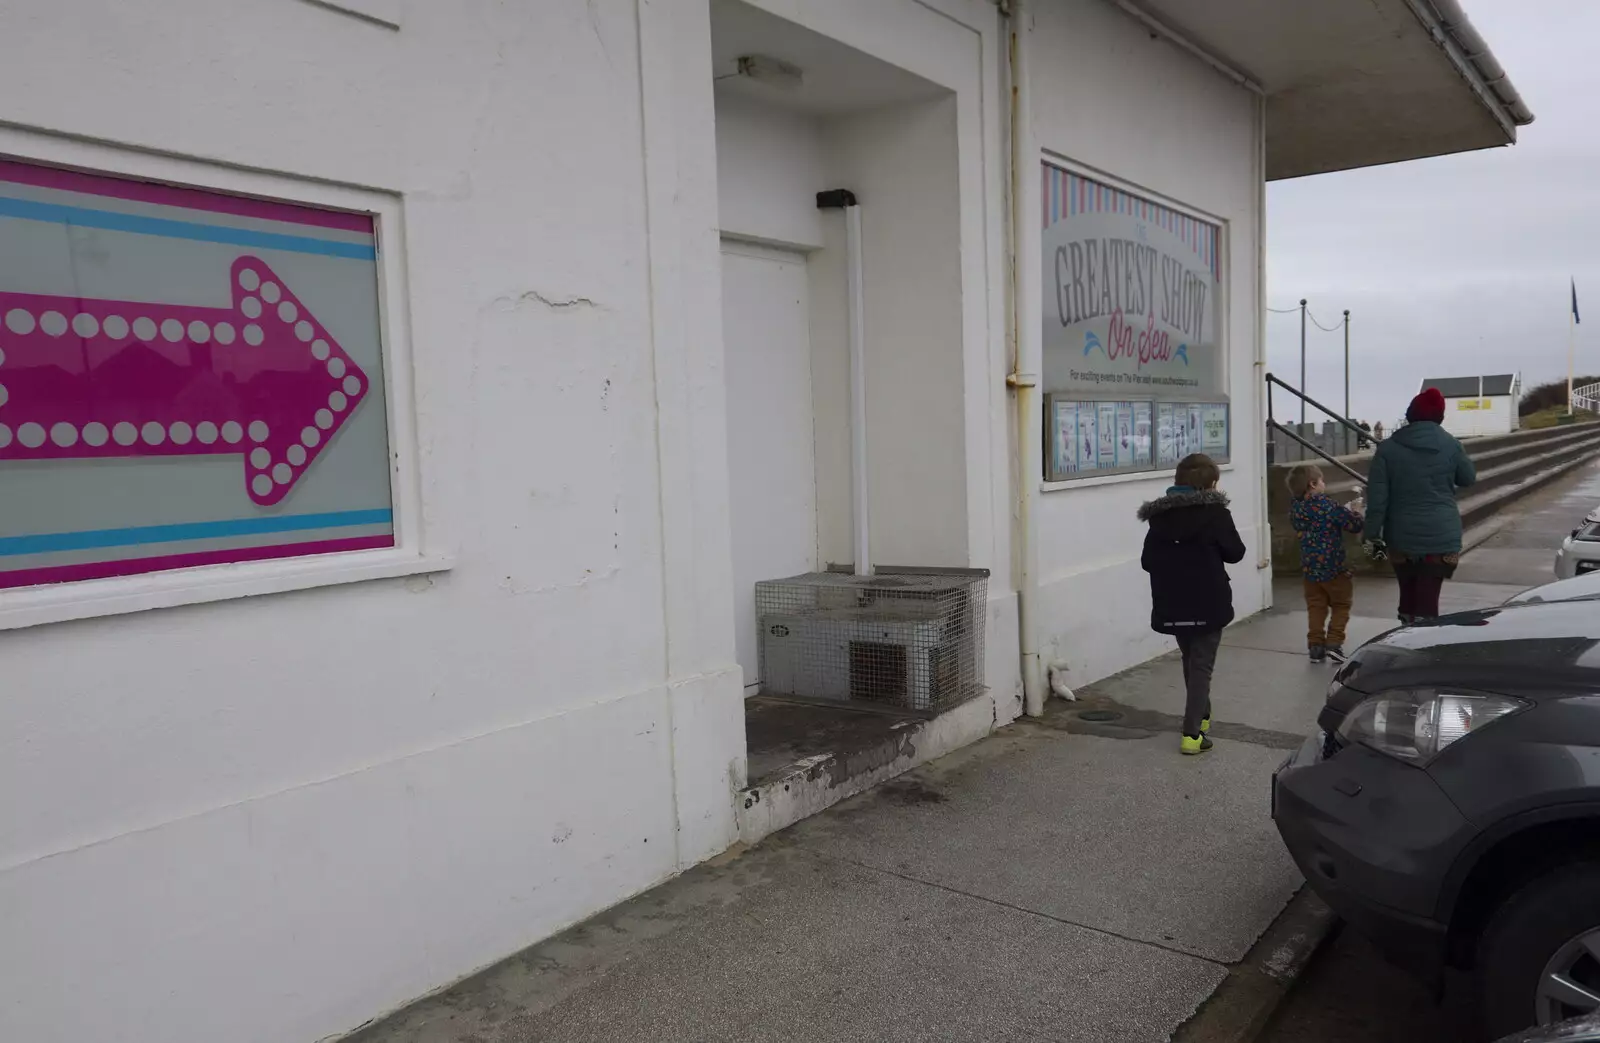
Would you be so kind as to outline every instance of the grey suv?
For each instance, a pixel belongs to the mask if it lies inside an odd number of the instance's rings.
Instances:
[[[1282,837],[1311,886],[1340,914],[1398,962],[1439,980],[1447,967],[1473,973],[1488,1038],[1600,1010],[1600,600],[1536,601],[1441,618],[1433,624],[1394,630],[1359,649],[1335,676],[1315,734],[1278,769],[1272,783],[1273,815]]]

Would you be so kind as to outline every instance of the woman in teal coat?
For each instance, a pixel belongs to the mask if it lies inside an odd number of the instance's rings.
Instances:
[[[1407,625],[1439,616],[1441,584],[1454,573],[1462,547],[1462,523],[1455,497],[1456,489],[1472,485],[1476,478],[1475,468],[1459,441],[1442,428],[1446,402],[1439,390],[1430,388],[1415,396],[1406,413],[1407,424],[1379,443],[1369,473],[1366,531],[1374,542],[1385,547],[1399,582],[1399,619]]]

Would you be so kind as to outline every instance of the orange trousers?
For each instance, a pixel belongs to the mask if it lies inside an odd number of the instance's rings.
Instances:
[[[1353,576],[1346,574],[1324,582],[1304,581],[1304,589],[1309,619],[1308,646],[1343,646],[1346,639],[1346,628],[1351,614],[1353,599]]]

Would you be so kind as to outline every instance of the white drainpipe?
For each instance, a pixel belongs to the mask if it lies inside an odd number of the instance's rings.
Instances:
[[[1254,240],[1252,247],[1255,257],[1253,297],[1255,310],[1254,323],[1255,342],[1253,373],[1256,429],[1265,437],[1266,398],[1267,394],[1265,379],[1267,361],[1266,344],[1266,270],[1265,255],[1266,233],[1266,97],[1258,94],[1254,99],[1256,146],[1254,220]],[[1257,565],[1259,571],[1270,571],[1272,546],[1268,501],[1270,492],[1271,470],[1266,464],[1266,453],[1263,445],[1261,457],[1263,468],[1259,497],[1257,538],[1259,547]],[[1273,587],[1270,572],[1262,580],[1261,608],[1265,610],[1273,606]]]
[[[864,333],[864,288],[862,266],[861,207],[853,202],[844,209],[846,223],[849,330],[849,347],[851,367],[851,425],[853,522],[855,573],[859,576],[871,575],[868,464],[866,372]]]
[[[1033,142],[1031,100],[1027,55],[1030,45],[1024,0],[1011,0],[1000,9],[1007,18],[1009,46],[1011,176],[1010,207],[1010,333],[1014,366],[1007,383],[1014,389],[1018,441],[1016,555],[1020,658],[1025,714],[1035,717],[1043,715],[1047,690],[1040,652],[1038,561],[1036,510],[1043,473],[1042,456],[1043,433],[1039,398],[1041,336],[1037,336],[1037,280],[1024,274],[1039,258],[1038,230],[1025,201],[1039,198],[1035,187],[1041,161]]]
[[[843,188],[818,193],[817,204],[820,209],[841,209],[844,217],[846,234],[848,333],[850,366],[852,530],[855,575],[871,575],[868,461],[863,259],[861,209],[854,193]]]

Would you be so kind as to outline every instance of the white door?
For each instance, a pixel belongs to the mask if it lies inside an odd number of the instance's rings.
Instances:
[[[730,495],[737,650],[748,694],[759,684],[757,623],[754,606],[754,583],[813,571],[817,566],[817,527],[807,266],[803,255],[725,241],[722,256],[723,306],[730,482]]]

